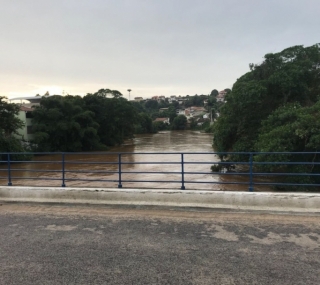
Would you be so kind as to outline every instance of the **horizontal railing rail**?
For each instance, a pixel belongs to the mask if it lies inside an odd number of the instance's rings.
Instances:
[[[61,186],[66,187],[67,182],[79,181],[96,182],[108,182],[117,183],[117,187],[121,188],[128,183],[154,183],[161,184],[165,183],[180,184],[180,189],[186,189],[186,184],[197,184],[246,185],[249,191],[253,191],[256,186],[282,187],[286,186],[295,187],[320,187],[320,173],[315,172],[313,168],[320,166],[320,161],[306,160],[305,155],[311,155],[315,157],[320,153],[314,152],[227,152],[158,152],[47,152],[28,152],[24,153],[18,152],[1,152],[0,157],[0,180],[6,180],[7,186],[12,186],[14,182],[26,180],[42,181],[44,180],[61,181]],[[272,161],[273,155],[295,155],[295,161]],[[223,161],[219,160],[219,157],[227,157],[240,156],[247,159],[236,161],[229,160]],[[268,157],[268,161],[256,161],[255,159],[259,154]],[[264,170],[262,168],[270,166],[276,168],[287,167],[286,169]],[[222,177],[234,177],[237,181],[227,181]],[[216,172],[210,171],[210,165],[216,165]],[[143,159],[139,161],[135,158],[147,156],[148,160]],[[305,167],[302,170],[294,166]],[[156,175],[163,175],[159,178],[155,178]],[[313,169],[305,169],[311,165]],[[153,169],[155,165],[159,169]],[[130,173],[131,177],[125,177]],[[194,178],[197,174],[200,178]],[[72,176],[77,173],[78,177]],[[204,158],[209,158],[205,162]],[[301,156],[300,161],[297,157]],[[83,166],[85,169],[78,168]]]

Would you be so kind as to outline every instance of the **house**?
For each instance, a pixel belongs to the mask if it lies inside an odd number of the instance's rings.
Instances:
[[[18,116],[18,117],[24,124],[25,125],[21,128],[17,130],[17,134],[15,136],[23,141],[27,141],[27,142],[31,141],[34,137],[32,127],[32,115],[33,109],[29,107],[24,106],[20,106],[20,110]]]
[[[180,105],[181,105],[186,101],[188,101],[188,98],[184,97],[181,97],[179,94],[179,98],[177,100]]]
[[[165,111],[168,111],[169,108],[160,108],[159,111],[159,113],[161,113]]]
[[[162,100],[165,101],[166,97],[163,95],[159,95],[161,96],[152,96],[151,99],[152,100],[158,101],[159,104]]]
[[[10,99],[10,102],[14,103],[16,103],[11,101],[20,101],[19,106],[20,104],[20,110],[18,116],[19,119],[24,123],[23,127],[17,130],[18,135],[17,133],[15,136],[23,141],[30,142],[34,137],[32,127],[32,114],[33,110],[32,106],[39,106],[42,98],[42,96],[34,96],[30,97],[22,97],[14,98]],[[51,95],[54,96],[62,96],[60,95]],[[26,100],[29,103],[25,103]],[[50,97],[52,96],[48,96],[46,97]]]
[[[203,119],[210,119],[211,118],[211,114],[209,113],[207,113],[203,115]]]
[[[168,98],[168,102],[171,103],[175,101],[177,101],[176,95],[172,95]]]
[[[185,114],[184,114],[188,119],[194,117],[201,117],[207,112],[204,107],[192,106],[193,107],[186,108],[184,111]]]
[[[40,105],[40,102],[42,98],[41,96],[34,96],[30,97],[18,97],[10,99],[11,104],[12,103],[18,103],[14,101],[21,101],[18,104],[28,107],[31,107],[35,105]],[[28,103],[25,103],[25,101],[28,101]]]
[[[135,96],[134,101],[139,102],[144,100],[143,97],[136,97]]]
[[[153,121],[156,122],[162,122],[168,124],[170,124],[170,118],[166,117],[167,118],[157,118]]]
[[[197,120],[197,124],[198,126],[202,126],[205,121],[203,118],[198,118]]]
[[[185,109],[177,109],[176,111],[177,115],[185,115]]]
[[[220,91],[218,95],[220,95],[224,97],[226,96],[227,92],[226,90],[221,90],[223,91]]]
[[[199,106],[200,107],[196,106],[191,106],[190,109],[191,111],[196,112],[204,112],[207,110],[203,107]]]
[[[223,102],[225,101],[225,97],[227,93],[227,91],[223,90],[221,91],[220,91],[218,95],[216,97],[217,102]]]

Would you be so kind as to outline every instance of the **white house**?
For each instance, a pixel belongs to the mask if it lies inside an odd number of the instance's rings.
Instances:
[[[32,127],[32,115],[33,109],[29,107],[21,106],[20,105],[20,110],[18,116],[18,117],[24,124],[25,125],[21,128],[17,130],[17,134],[15,134],[15,136],[23,141],[31,141],[34,137]]]

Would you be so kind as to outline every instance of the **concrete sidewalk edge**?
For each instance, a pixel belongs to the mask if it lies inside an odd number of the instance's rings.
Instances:
[[[125,189],[103,188],[84,188],[30,187],[0,186],[0,201],[5,202],[28,202],[51,203],[74,204],[83,204],[128,205],[182,207],[217,208],[244,210],[258,210],[290,212],[320,212],[320,194],[306,193],[276,193],[254,192],[211,191],[156,189],[151,190],[143,189]]]

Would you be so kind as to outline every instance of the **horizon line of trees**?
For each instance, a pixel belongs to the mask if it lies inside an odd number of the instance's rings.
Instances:
[[[46,93],[42,98],[39,106],[35,106],[32,115],[34,140],[29,144],[23,144],[20,140],[16,138],[17,130],[23,126],[23,122],[18,117],[19,105],[7,102],[4,97],[0,97],[0,151],[5,152],[12,152],[35,151],[45,152],[64,151],[82,151],[105,150],[109,147],[123,143],[127,138],[132,138],[134,134],[141,133],[154,133],[163,129],[182,130],[187,129],[187,120],[185,116],[176,114],[176,109],[181,107],[177,101],[170,104],[166,102],[155,103],[150,100],[143,103],[129,101],[123,97],[119,90],[101,89],[94,93],[89,93],[83,97],[70,95],[62,96],[49,96]],[[161,122],[154,122],[155,118],[166,116],[170,118],[170,126]],[[161,114],[158,110],[163,107],[168,105],[168,109]],[[204,102],[197,101],[200,105]],[[199,100],[196,95],[195,100]]]

